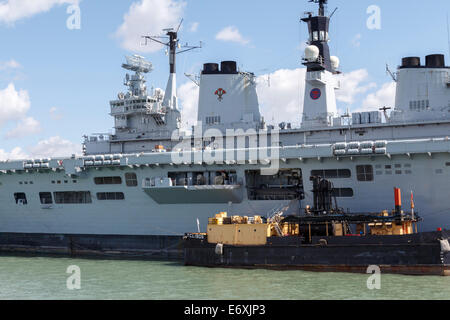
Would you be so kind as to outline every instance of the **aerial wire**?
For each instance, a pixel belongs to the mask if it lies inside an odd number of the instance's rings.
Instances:
[[[447,14],[447,25],[448,41],[448,45],[449,53],[448,51],[449,58],[450,60],[450,31],[449,16],[448,11]]]

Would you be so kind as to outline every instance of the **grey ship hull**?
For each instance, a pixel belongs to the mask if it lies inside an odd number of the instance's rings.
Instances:
[[[413,191],[417,210],[424,219],[420,231],[432,231],[450,226],[450,199],[448,191],[448,183],[450,175],[450,141],[446,138],[439,138],[439,132],[450,130],[447,122],[427,126],[413,125],[395,129],[387,127],[379,130],[393,134],[398,130],[398,136],[412,135],[415,131],[416,138],[408,140],[387,140],[386,154],[378,155],[336,156],[333,152],[333,144],[308,144],[280,148],[280,169],[299,169],[302,174],[302,183],[305,199],[293,203],[289,200],[255,200],[251,198],[247,172],[262,169],[264,165],[244,159],[243,164],[173,164],[170,153],[152,153],[140,155],[123,155],[118,166],[86,166],[86,158],[68,159],[51,159],[46,169],[25,169],[26,162],[8,162],[0,164],[0,236],[3,248],[21,248],[21,237],[29,234],[31,244],[45,248],[47,239],[58,235],[66,239],[73,235],[89,243],[92,236],[105,236],[106,242],[115,237],[129,236],[141,239],[146,236],[164,236],[170,244],[172,235],[178,238],[187,232],[197,232],[197,218],[203,231],[210,215],[223,211],[240,215],[267,215],[277,208],[292,204],[286,214],[292,214],[311,202],[312,197],[309,177],[314,170],[349,170],[349,176],[330,178],[336,189],[351,189],[352,195],[337,198],[339,206],[352,212],[374,212],[392,207],[392,187],[398,187],[406,191]],[[212,172],[221,170],[234,170],[239,180],[234,186],[172,187],[150,188],[144,184],[146,179],[154,177],[167,177],[170,172]],[[41,192],[56,193],[54,192],[87,191],[92,195],[92,203],[76,204],[41,204],[39,196]],[[374,169],[371,181],[360,181],[356,168],[369,165]],[[122,177],[122,183],[115,185],[98,185],[93,182],[96,177],[115,177]],[[105,201],[97,198],[98,193],[123,193],[124,199],[117,201]],[[303,133],[281,133],[280,141],[300,139]],[[125,184],[126,173],[136,173],[137,185],[130,187]],[[27,205],[19,205],[13,196],[17,193],[26,193]],[[164,250],[166,246],[164,240],[162,245],[157,244],[150,250]],[[409,194],[404,196],[404,206],[409,207]],[[105,250],[115,249],[106,244]]]
[[[59,256],[104,258],[109,259],[120,258],[146,260],[158,259],[171,260],[177,260],[182,259],[182,238],[178,236],[131,236],[109,235],[85,235],[63,234],[42,234],[0,233],[0,253],[5,254],[22,255],[44,255]]]

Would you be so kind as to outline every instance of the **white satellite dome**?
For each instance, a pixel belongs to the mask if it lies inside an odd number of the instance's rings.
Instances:
[[[339,58],[335,56],[331,56],[330,59],[331,62],[331,66],[333,70],[337,70],[339,68],[340,62]]]
[[[318,47],[314,45],[310,45],[305,48],[305,58],[308,62],[312,62],[317,61],[318,57],[319,57],[320,51]]]

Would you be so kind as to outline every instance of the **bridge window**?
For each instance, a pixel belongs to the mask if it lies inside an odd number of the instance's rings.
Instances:
[[[49,192],[41,192],[40,194],[39,192],[40,200],[41,204],[53,204],[52,194]]]
[[[338,198],[352,197],[354,196],[354,192],[353,189],[349,188],[336,188],[334,189],[333,190],[333,195]]]
[[[104,193],[97,193],[97,199],[100,200],[125,200],[124,193],[120,192],[106,192]]]
[[[134,187],[138,186],[137,177],[135,173],[126,173],[125,176],[126,181],[126,185],[129,187]]]
[[[311,171],[311,176],[319,176],[326,179],[339,178],[350,178],[351,176],[351,171],[348,169],[328,169],[326,170],[315,170]]]
[[[325,31],[320,31],[320,39],[319,37],[320,41],[325,41],[326,40],[325,35]]]
[[[373,167],[372,165],[361,165],[356,167],[357,175],[357,180],[360,181],[372,181],[374,180]]]
[[[55,203],[60,204],[79,204],[92,203],[91,195],[89,191],[83,191],[79,192],[54,192]]]
[[[114,177],[96,177],[95,176],[94,181],[96,185],[103,185],[108,184],[106,185],[117,184],[122,184],[122,178],[118,176]]]
[[[313,38],[312,36],[313,41],[318,41],[319,39],[319,35],[318,31],[313,31]]]
[[[14,193],[14,196],[16,204],[23,205],[27,205],[27,201],[26,194],[24,193]]]

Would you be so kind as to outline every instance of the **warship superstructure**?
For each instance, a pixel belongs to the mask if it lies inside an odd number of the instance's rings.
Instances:
[[[290,212],[298,212],[305,198],[311,200],[313,187],[309,176],[321,176],[333,182],[335,188],[334,195],[344,209],[360,212],[375,212],[377,208],[389,206],[390,186],[413,191],[421,205],[422,227],[425,231],[450,225],[449,207],[450,143],[450,68],[445,66],[444,55],[432,54],[426,57],[424,64],[419,57],[405,57],[394,76],[397,88],[395,105],[389,115],[385,105],[378,110],[342,116],[337,113],[335,91],[339,89],[339,59],[330,55],[328,44],[330,19],[325,13],[326,0],[313,0],[320,5],[318,14],[309,14],[301,20],[308,25],[309,41],[303,61],[307,71],[302,125],[297,129],[290,124],[268,125],[260,114],[254,73],[239,71],[236,62],[206,63],[197,82],[200,87],[197,124],[189,134],[180,130],[181,118],[176,93],[176,54],[180,47],[177,32],[171,29],[167,31],[170,63],[170,74],[166,90],[148,92],[144,75],[151,71],[152,65],[141,56],[129,56],[123,67],[135,74],[125,76],[127,90],[110,103],[115,133],[85,137],[82,156],[0,162],[0,235],[36,235],[180,236],[190,230],[197,231],[197,220],[205,221],[212,212],[238,212],[242,215],[267,215],[287,206]]]

